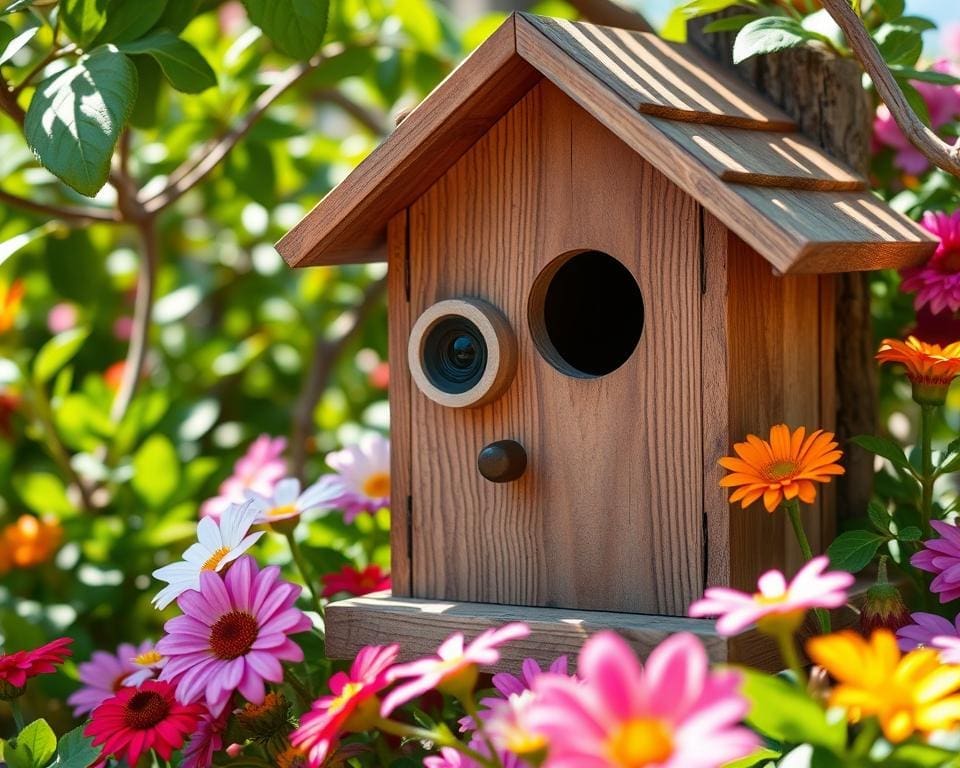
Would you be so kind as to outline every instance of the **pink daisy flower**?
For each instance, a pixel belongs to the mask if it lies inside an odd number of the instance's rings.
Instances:
[[[302,589],[280,579],[279,568],[272,566],[259,571],[251,556],[245,556],[235,562],[224,577],[212,570],[201,573],[199,591],[185,592],[177,601],[183,615],[169,620],[165,625],[166,635],[156,647],[168,660],[159,679],[176,683],[178,699],[185,702],[204,701],[212,715],[217,716],[224,710],[234,692],[239,691],[250,703],[262,703],[265,695],[265,682],[280,683],[283,679],[282,663],[303,661],[303,651],[288,636],[312,629],[310,619],[294,605]]]
[[[535,681],[543,672],[539,663],[533,659],[527,659],[522,662],[520,676],[504,672],[495,674],[492,679],[492,683],[495,689],[505,698],[515,694],[519,695],[532,688]],[[554,660],[548,668],[550,674],[568,676],[569,661],[567,656],[563,655]]]
[[[344,493],[337,505],[344,513],[344,520],[350,524],[361,512],[373,513],[390,505],[390,441],[378,435],[370,435],[360,440],[358,444],[327,455],[325,461],[335,471],[345,487]]]
[[[399,645],[385,646],[367,646],[358,653],[348,673],[339,672],[332,676],[329,682],[331,694],[315,701],[310,712],[301,716],[300,725],[291,735],[290,740],[293,746],[306,751],[310,768],[318,768],[335,748],[342,733],[371,729],[378,718],[380,702],[376,695],[389,684],[388,671],[398,655]]]
[[[960,664],[960,615],[952,622],[942,616],[923,612],[918,612],[911,615],[914,623],[903,627],[897,631],[897,639],[901,650],[909,651],[922,646],[941,649],[941,659],[944,663],[955,664]]]
[[[960,528],[943,521],[932,521],[931,526],[941,537],[923,542],[924,548],[915,554],[910,561],[912,565],[922,570],[936,574],[930,586],[930,591],[940,594],[940,603],[948,603],[960,597]]]
[[[544,768],[621,768],[625,766],[655,766],[659,768],[714,768],[750,754],[759,744],[758,736],[738,724],[749,711],[749,704],[739,691],[740,675],[732,670],[711,672],[703,645],[691,634],[683,633],[670,637],[655,649],[643,667],[625,641],[614,633],[602,632],[589,639],[580,652],[578,670],[581,683],[562,676],[542,675],[533,686],[538,699],[529,717],[531,726],[547,737],[549,746]]]
[[[827,557],[819,556],[807,563],[788,585],[781,571],[771,570],[762,575],[758,581],[758,592],[752,595],[725,587],[711,587],[706,590],[704,598],[692,604],[688,612],[691,617],[719,616],[716,627],[718,633],[725,636],[735,635],[756,624],[761,628],[778,629],[777,624],[785,625],[793,631],[799,626],[808,610],[818,608],[832,609],[844,605],[847,599],[846,590],[855,582],[852,574],[842,571],[823,573],[829,564]]]
[[[886,105],[881,104],[877,109],[874,125],[874,143],[876,148],[888,147],[894,151],[894,164],[907,174],[917,175],[924,173],[931,166],[926,157],[915,148],[900,130]],[[952,121],[960,112],[960,87],[915,81],[911,81],[927,105],[933,129],[937,129]],[[929,70],[946,74],[957,75],[958,69],[947,60],[943,59],[934,63]]]
[[[921,221],[925,228],[940,239],[938,247],[930,261],[925,265],[903,271],[902,290],[916,294],[914,304],[917,311],[927,306],[934,315],[948,309],[952,312],[960,311],[960,210],[950,214],[943,212],[925,212]]]
[[[488,629],[468,645],[464,646],[464,635],[458,632],[453,634],[439,647],[437,657],[422,659],[394,667],[390,673],[390,681],[409,680],[395,689],[384,699],[381,711],[384,716],[388,716],[399,706],[413,700],[433,689],[459,697],[473,690],[477,681],[479,667],[492,665],[498,662],[500,657],[498,646],[509,641],[526,637],[530,631],[527,625],[520,623],[510,623],[498,629]]]
[[[223,735],[227,725],[228,713],[224,712],[218,717],[214,717],[206,711],[199,721],[195,730],[183,750],[181,768],[208,768],[212,765],[214,755],[223,748]]]
[[[478,768],[477,763],[453,748],[443,747],[438,755],[434,755],[425,757],[423,762],[424,768]]]
[[[286,473],[286,462],[281,458],[286,446],[286,439],[282,437],[274,438],[264,434],[251,443],[246,453],[235,463],[232,475],[221,484],[218,490],[218,495],[206,501],[201,505],[200,516],[217,518],[232,504],[243,504],[247,490],[264,495],[271,494],[275,485]]]
[[[84,730],[84,734],[91,737],[94,746],[102,746],[102,757],[111,756],[124,757],[129,765],[136,765],[142,756],[153,750],[165,760],[169,760],[174,750],[179,749],[188,735],[194,731],[203,709],[198,704],[181,704],[176,699],[174,689],[168,682],[148,681],[138,688],[123,688],[113,697],[105,701],[94,710],[90,722]]]
[[[117,691],[129,684],[125,682],[128,677],[138,672],[140,667],[135,660],[139,655],[153,651],[153,643],[148,640],[138,646],[124,642],[118,646],[115,655],[105,651],[94,651],[89,661],[78,664],[79,677],[82,687],[68,697],[67,702],[73,709],[74,716],[78,718],[93,711],[103,701],[114,696]]]
[[[51,673],[72,654],[69,646],[73,642],[72,638],[59,638],[36,649],[16,651],[8,654],[0,653],[0,700],[15,698],[22,694],[28,680],[38,675]]]
[[[380,566],[374,564],[366,567],[362,571],[348,565],[343,567],[340,571],[324,575],[322,579],[324,586],[322,596],[326,598],[332,597],[339,593],[344,592],[353,596],[358,596],[391,589],[391,583],[390,574],[383,571]]]

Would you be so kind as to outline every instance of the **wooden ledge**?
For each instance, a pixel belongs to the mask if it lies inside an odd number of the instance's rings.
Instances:
[[[772,640],[752,630],[732,639],[717,635],[712,620],[478,603],[466,603],[394,597],[387,593],[378,593],[330,604],[326,612],[327,652],[332,659],[350,659],[364,646],[399,643],[401,661],[433,655],[441,642],[454,632],[461,631],[471,640],[486,629],[517,621],[527,622],[532,631],[528,637],[502,646],[501,662],[485,671],[516,671],[524,659],[534,658],[544,667],[561,655],[568,655],[573,663],[586,637],[602,630],[613,630],[625,638],[643,659],[667,636],[680,632],[690,632],[700,638],[713,662],[743,662],[772,672],[779,668],[779,654]],[[837,626],[850,625],[855,616],[850,610],[834,613]]]

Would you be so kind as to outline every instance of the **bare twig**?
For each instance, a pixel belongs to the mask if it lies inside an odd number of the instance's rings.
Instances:
[[[823,5],[841,29],[855,55],[871,78],[880,97],[887,106],[897,125],[910,142],[933,164],[960,179],[960,144],[953,147],[944,141],[920,119],[911,106],[866,28],[851,6],[849,0],[822,0]]]
[[[25,123],[25,112],[18,102],[16,94],[13,93],[5,79],[0,76],[0,110],[12,118],[22,130]]]
[[[14,207],[71,223],[81,224],[104,223],[119,223],[121,219],[119,212],[115,210],[85,206],[56,205],[42,203],[0,190],[0,201]]]
[[[155,279],[160,255],[159,240],[153,216],[145,216],[135,223],[141,240],[141,260],[136,291],[132,330],[120,386],[111,409],[111,418],[116,424],[123,419],[132,401],[143,372],[146,358],[154,299]]]
[[[307,457],[307,442],[313,428],[313,416],[317,403],[325,391],[334,367],[341,354],[361,329],[365,320],[378,303],[386,288],[386,277],[368,285],[361,300],[353,312],[352,324],[338,338],[330,340],[319,338],[315,345],[310,369],[306,377],[293,414],[291,456],[292,473],[302,481]]]
[[[172,204],[215,169],[237,144],[241,141],[276,100],[306,75],[314,70],[328,57],[321,53],[307,62],[299,63],[289,68],[268,88],[257,98],[249,111],[239,122],[212,145],[205,145],[200,156],[189,160],[171,174],[171,180],[164,189],[143,203],[145,210],[151,214],[157,213]]]
[[[377,136],[386,136],[390,131],[386,117],[377,111],[352,99],[341,91],[335,88],[330,88],[317,91],[315,98],[335,104],[362,125],[371,133]]]
[[[654,32],[653,28],[643,15],[638,12],[624,6],[614,0],[570,0],[571,5],[577,10],[584,19],[597,24],[635,30],[645,32]]]

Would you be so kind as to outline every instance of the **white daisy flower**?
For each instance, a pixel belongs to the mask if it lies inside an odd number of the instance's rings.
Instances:
[[[169,583],[151,600],[156,608],[163,609],[188,590],[199,591],[201,571],[220,571],[247,551],[265,533],[261,531],[247,535],[248,531],[255,523],[258,513],[253,503],[249,501],[241,505],[231,505],[217,522],[212,518],[201,518],[197,528],[198,541],[189,547],[183,555],[183,561],[165,566],[153,572],[155,578]]]
[[[344,494],[343,482],[336,475],[327,475],[301,492],[300,482],[295,478],[286,478],[278,482],[271,497],[265,496],[252,491],[247,491],[247,498],[257,512],[256,522],[262,524],[297,518],[306,513],[318,510],[328,510],[335,507]]]

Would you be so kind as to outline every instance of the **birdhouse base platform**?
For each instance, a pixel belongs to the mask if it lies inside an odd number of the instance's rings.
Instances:
[[[453,632],[462,631],[470,640],[485,630],[511,622],[525,622],[532,630],[528,637],[502,646],[500,663],[484,671],[516,671],[524,659],[533,658],[544,667],[562,654],[575,659],[586,638],[600,630],[613,630],[625,638],[643,659],[667,636],[680,632],[689,632],[700,638],[713,662],[744,663],[769,671],[776,671],[782,666],[775,642],[753,629],[731,639],[716,634],[713,620],[594,611],[588,611],[395,597],[387,593],[376,593],[329,604],[326,613],[327,653],[333,659],[351,659],[363,646],[399,643],[401,661],[434,655],[438,646]],[[846,608],[832,612],[834,629],[850,626],[858,620],[855,612]],[[870,584],[864,583],[861,589],[855,589],[854,604]]]

